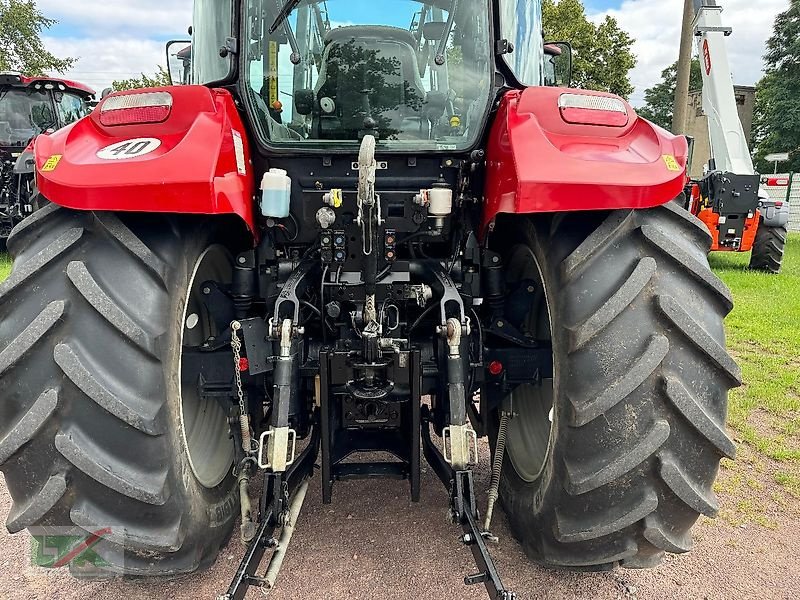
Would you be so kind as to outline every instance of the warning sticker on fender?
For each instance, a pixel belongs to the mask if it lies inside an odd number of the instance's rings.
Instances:
[[[668,170],[677,172],[681,171],[681,167],[673,155],[663,155],[662,158]]]
[[[239,175],[244,176],[247,174],[243,140],[241,135],[237,130],[232,130],[236,161]]]
[[[57,167],[59,163],[62,158],[62,155],[53,155],[49,157],[40,170],[43,172],[50,172],[54,171]]]

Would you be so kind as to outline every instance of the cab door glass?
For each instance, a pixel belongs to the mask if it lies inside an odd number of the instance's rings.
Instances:
[[[542,28],[542,15],[540,2],[536,0],[500,0],[499,4],[500,10],[501,36],[513,45],[513,51],[503,56],[520,83],[529,86],[535,86],[542,85],[544,66]]]
[[[88,106],[84,100],[76,95],[65,93],[60,100],[56,97],[56,107],[61,125],[65,126],[75,122],[88,114]]]

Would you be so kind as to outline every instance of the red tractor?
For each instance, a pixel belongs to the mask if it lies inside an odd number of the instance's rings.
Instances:
[[[67,80],[47,77],[26,77],[18,73],[0,72],[0,247],[4,244],[13,227],[34,211],[33,198],[34,170],[32,146],[33,140],[40,134],[54,131],[78,120],[90,112],[89,104],[94,96],[94,91],[82,84]]]
[[[15,269],[0,287],[0,412],[0,463],[14,503],[6,527],[38,534],[56,526],[88,536],[105,572],[139,575],[183,574],[211,564],[238,520],[247,551],[225,598],[242,599],[249,585],[273,585],[290,534],[305,493],[316,460],[324,503],[350,479],[388,477],[408,480],[410,499],[419,500],[422,455],[445,486],[453,519],[479,567],[465,582],[484,584],[492,598],[511,599],[489,555],[492,513],[497,498],[530,560],[556,568],[654,567],[667,552],[688,552],[691,528],[701,513],[713,517],[719,509],[712,488],[721,458],[736,452],[725,430],[727,389],[740,384],[740,371],[725,349],[723,318],[733,308],[730,293],[708,267],[709,231],[676,203],[686,181],[687,143],[640,119],[622,97],[548,84],[568,85],[570,47],[544,44],[538,1],[397,0],[390,8],[365,1],[196,0],[191,57],[192,85],[113,93],[89,116],[35,144],[38,191],[50,203],[16,227],[8,242]],[[494,454],[488,507],[478,507],[472,472],[478,436],[488,436]],[[274,550],[266,576],[257,574],[263,555]],[[256,501],[254,478],[260,470],[265,481]],[[381,451],[395,460],[375,462]]]

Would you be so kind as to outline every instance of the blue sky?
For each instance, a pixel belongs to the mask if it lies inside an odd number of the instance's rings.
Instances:
[[[57,54],[78,57],[79,61],[69,75],[94,87],[99,91],[113,80],[154,72],[157,65],[165,63],[164,45],[167,40],[187,38],[186,30],[191,21],[192,0],[106,0],[100,3],[93,0],[38,0],[37,4],[45,15],[59,20],[59,24],[45,33],[45,44]],[[644,89],[659,80],[660,71],[676,59],[683,0],[584,0],[588,15],[597,22],[607,14],[612,16],[637,40],[634,47],[639,62],[632,73],[632,81],[637,88],[632,97],[633,104],[642,104]],[[770,34],[775,15],[788,7],[789,0],[722,0],[724,22],[734,28],[733,37],[728,38],[734,79],[737,84],[753,84],[761,76],[763,43]],[[359,9],[359,21],[373,13],[376,23],[388,21],[385,13],[388,3],[372,0]],[[333,13],[335,3],[351,0],[328,0]]]

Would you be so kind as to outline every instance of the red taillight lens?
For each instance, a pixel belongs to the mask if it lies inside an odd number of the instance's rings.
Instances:
[[[577,124],[623,127],[629,123],[629,117],[626,105],[623,101],[617,98],[584,94],[575,94],[567,93],[559,96],[559,108],[563,120],[568,123]]]
[[[100,110],[100,123],[105,126],[112,126],[155,123],[164,122],[170,115],[173,103],[173,96],[167,92],[143,92],[132,94],[108,97],[102,104]]]
[[[767,186],[778,187],[788,187],[789,183],[789,179],[786,177],[768,177],[766,182]]]

